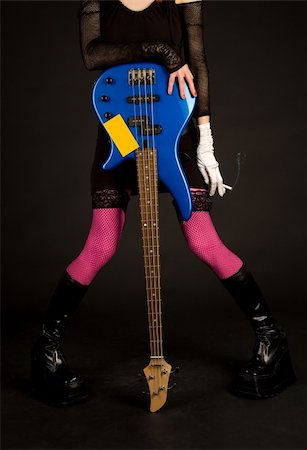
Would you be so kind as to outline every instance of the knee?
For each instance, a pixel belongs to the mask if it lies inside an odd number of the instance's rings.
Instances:
[[[84,248],[80,255],[82,257],[87,260],[88,265],[94,267],[98,269],[107,263],[115,255],[118,245],[119,239],[114,239],[104,240],[100,238],[90,242]]]
[[[226,278],[236,272],[242,266],[242,260],[226,246],[219,236],[213,224],[209,212],[194,212],[190,220],[185,223],[182,223],[183,232],[190,250],[205,263],[221,278]]]
[[[219,239],[209,240],[190,236],[187,240],[188,247],[195,255],[204,261],[208,263],[217,257],[223,250],[225,246],[223,242]]]
[[[240,257],[233,252],[219,239],[215,239],[212,241],[201,241],[192,239],[188,243],[189,247],[194,254],[203,262],[209,266],[215,273],[219,278],[225,278],[231,276],[239,270],[243,263]]]
[[[214,226],[209,212],[205,211],[197,211],[192,213],[191,217],[188,221],[181,224],[183,233],[189,247],[192,252],[202,259],[212,258],[216,254],[220,253],[220,251],[224,246],[224,244],[220,238]]]

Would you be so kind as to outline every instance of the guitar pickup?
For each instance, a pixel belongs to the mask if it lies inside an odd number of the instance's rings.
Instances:
[[[160,101],[160,96],[156,94],[152,94],[154,95],[149,95],[143,96],[145,95],[140,96],[134,95],[136,96],[128,96],[127,98],[127,102],[131,104],[131,103],[134,104],[148,103],[152,103]]]

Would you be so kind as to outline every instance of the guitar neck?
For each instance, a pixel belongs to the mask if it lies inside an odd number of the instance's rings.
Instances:
[[[157,152],[155,148],[146,148],[136,150],[136,156],[139,194],[142,232],[144,261],[147,302],[150,343],[151,359],[156,360],[163,359],[162,321],[161,302],[161,285],[160,281],[159,226],[158,193]]]

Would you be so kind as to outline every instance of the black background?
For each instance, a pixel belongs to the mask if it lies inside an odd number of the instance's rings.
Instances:
[[[137,197],[130,202],[126,224],[118,252],[95,280],[77,314],[64,344],[72,365],[88,379],[94,394],[89,402],[66,409],[54,409],[37,401],[28,393],[29,348],[40,328],[42,318],[54,286],[67,265],[82,248],[91,221],[90,169],[95,149],[97,122],[90,100],[92,85],[100,72],[86,72],[80,56],[77,14],[79,2],[6,1],[1,3],[2,23],[2,100],[3,286],[2,315],[3,345],[3,448],[181,448],[248,449],[307,448],[307,439],[304,423],[306,419],[306,328],[305,190],[304,113],[306,68],[304,61],[306,51],[304,29],[306,2],[206,2],[205,39],[210,75],[211,121],[217,157],[225,183],[232,184],[236,173],[235,154],[243,150],[247,156],[238,186],[222,198],[214,197],[213,220],[222,239],[251,269],[277,317],[287,331],[298,383],[271,400],[255,401],[236,398],[226,390],[233,376],[235,364],[246,360],[254,340],[247,322],[212,272],[189,251],[183,238],[168,194],[160,195],[161,256],[166,360],[182,368],[177,378],[177,389],[170,391],[167,404],[158,414],[147,413],[147,399],[139,393],[146,388],[137,379],[137,375],[148,362],[147,323]]]

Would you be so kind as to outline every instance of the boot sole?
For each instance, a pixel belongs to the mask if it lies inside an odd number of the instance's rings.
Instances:
[[[29,382],[29,386],[30,390],[37,398],[51,406],[67,406],[86,401],[89,397],[89,393],[86,386],[84,385],[84,381],[74,384],[63,385],[50,382],[45,378],[45,374],[38,368],[33,360],[31,360],[31,364]]]
[[[85,402],[89,398],[89,394],[84,388],[77,391],[73,393],[60,393],[56,391],[53,391],[49,388],[42,386],[40,386],[30,382],[30,390],[35,397],[51,406],[59,407],[63,407],[73,405],[77,403]]]
[[[243,376],[245,375],[239,376],[237,381],[232,388],[232,390],[235,395],[253,399],[268,398],[274,397],[296,381],[296,376],[293,369],[290,357],[289,351],[286,351],[279,361],[272,375],[253,376],[249,375]]]

